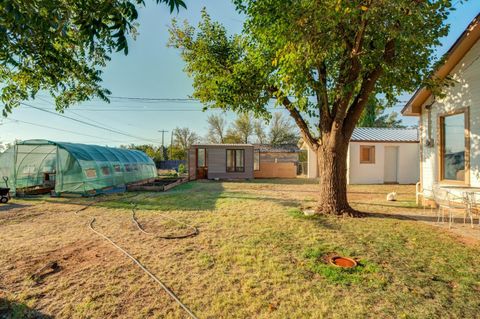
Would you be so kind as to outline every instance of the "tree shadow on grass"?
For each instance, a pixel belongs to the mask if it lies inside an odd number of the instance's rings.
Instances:
[[[224,193],[224,188],[221,182],[199,181],[194,181],[176,187],[166,192],[146,192],[130,193],[119,196],[112,195],[98,202],[97,206],[112,208],[121,208],[130,209],[135,203],[139,209],[165,211],[196,211],[211,210],[215,209],[217,203]]]
[[[12,301],[5,298],[0,298],[0,318],[3,319],[52,319],[55,317],[48,315],[44,314],[36,310],[31,308],[24,304]]]
[[[18,208],[23,208],[31,206],[32,205],[20,204],[12,202],[8,202],[7,204],[0,204],[0,212],[3,212]]]

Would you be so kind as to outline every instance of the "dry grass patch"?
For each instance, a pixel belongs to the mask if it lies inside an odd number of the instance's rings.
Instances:
[[[47,199],[43,201],[14,201],[21,206],[0,212],[0,281],[4,299],[58,318],[112,317],[135,318],[180,318],[184,315],[168,296],[132,263],[103,240],[90,232],[87,225],[92,217],[97,217],[96,227],[134,255],[173,290],[201,318],[264,318],[381,317],[386,318],[409,317],[455,317],[474,318],[480,306],[480,269],[476,266],[480,261],[479,247],[466,246],[431,226],[396,217],[396,212],[414,209],[414,186],[349,186],[351,201],[356,208],[372,212],[393,214],[388,216],[376,214],[360,219],[339,219],[331,217],[305,217],[298,210],[299,205],[314,204],[316,196],[316,184],[300,180],[257,180],[250,182],[207,182],[189,183],[166,193],[139,195],[134,199],[139,202],[137,217],[150,233],[180,233],[186,230],[161,216],[166,215],[197,226],[200,230],[199,236],[180,240],[165,240],[139,232],[131,220],[131,197],[114,195],[76,216],[72,213],[80,207],[74,203],[89,203],[87,199]],[[324,265],[321,256],[332,251],[358,258],[361,266],[354,270],[343,270]],[[28,279],[29,275],[51,260],[58,260],[61,270],[36,283]],[[393,203],[384,201],[386,194],[394,189],[399,195],[399,200]]]

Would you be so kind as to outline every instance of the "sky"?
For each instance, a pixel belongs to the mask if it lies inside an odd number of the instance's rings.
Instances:
[[[16,109],[6,119],[0,120],[0,143],[12,142],[17,139],[24,140],[37,138],[53,140],[114,146],[125,144],[151,144],[160,145],[162,140],[161,130],[168,131],[164,133],[165,145],[169,144],[172,131],[177,127],[188,127],[202,136],[206,135],[207,129],[206,119],[208,115],[221,112],[214,110],[201,112],[201,104],[193,101],[142,101],[113,98],[110,104],[97,100],[90,101],[70,107],[63,115],[88,123],[106,128],[106,130],[79,123],[54,114],[23,106]],[[129,54],[115,53],[104,71],[102,85],[112,92],[112,96],[171,99],[186,99],[193,93],[192,81],[183,70],[185,65],[177,50],[167,47],[168,37],[168,27],[174,17],[180,22],[186,19],[195,26],[199,21],[201,8],[205,7],[214,20],[221,22],[231,34],[241,33],[243,17],[238,14],[230,1],[206,0],[186,0],[187,8],[171,14],[165,5],[155,5],[153,1],[146,1],[146,7],[139,10],[139,34],[135,41],[129,41]],[[446,22],[451,25],[449,35],[441,40],[442,44],[437,51],[438,56],[445,53],[467,26],[480,11],[480,0],[471,0],[466,3],[456,2],[457,10],[452,13]],[[46,93],[41,93],[35,100],[26,102],[34,106],[54,111],[52,100]],[[417,125],[417,118],[401,117],[406,125]],[[226,118],[231,121],[235,116],[230,111]],[[399,99],[406,102],[410,95],[406,94]],[[399,112],[403,105],[399,105],[391,110]]]

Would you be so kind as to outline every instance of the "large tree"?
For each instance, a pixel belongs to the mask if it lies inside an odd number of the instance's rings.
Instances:
[[[179,49],[186,64],[186,72],[193,78],[194,96],[207,106],[242,112],[253,112],[258,116],[269,116],[269,102],[274,98],[276,105],[286,108],[300,130],[303,140],[318,154],[318,165],[321,173],[318,211],[333,214],[355,214],[347,202],[346,175],[346,159],[349,140],[370,96],[382,95],[390,102],[400,93],[413,90],[422,84],[431,70],[431,58],[440,38],[449,32],[444,22],[452,6],[451,0],[276,0],[235,0],[236,7],[246,18],[242,34],[230,36],[222,25],[211,20],[205,11],[197,30],[186,22],[183,26],[172,23],[170,45]]]
[[[4,117],[22,101],[34,97],[41,89],[49,92],[54,98],[59,111],[74,103],[87,100],[95,96],[107,100],[110,92],[101,86],[101,69],[106,65],[113,51],[122,51],[128,53],[128,35],[135,36],[138,17],[137,8],[145,5],[143,0],[110,1],[104,0],[26,0],[14,1],[0,1],[0,80],[2,84],[0,91],[0,98],[4,105],[3,111]],[[184,0],[154,0],[158,3],[167,3],[172,11],[185,6]]]

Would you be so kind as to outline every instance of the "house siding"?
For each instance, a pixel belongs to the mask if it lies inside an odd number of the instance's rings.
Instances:
[[[206,145],[195,145],[190,148],[189,153],[189,157],[190,161],[189,166],[190,180],[196,173],[196,149],[201,148],[206,148],[207,167],[208,169],[207,178],[210,179],[250,179],[254,178],[253,169],[253,145]],[[226,172],[226,149],[243,149],[245,152],[244,164],[245,168],[244,172]]]
[[[397,182],[400,184],[413,184],[419,181],[419,143],[378,143],[356,142],[351,142],[349,147],[348,160],[348,184],[383,184],[385,181],[385,147],[398,147],[397,170]],[[375,146],[375,162],[371,164],[360,163],[360,145],[371,146]]]
[[[434,184],[439,181],[439,165],[438,161],[439,147],[438,120],[439,116],[446,113],[464,108],[469,108],[470,144],[470,186],[475,187],[480,187],[480,75],[480,41],[477,42],[457,65],[450,74],[455,81],[454,86],[444,89],[445,97],[441,98],[437,97],[434,102],[431,96],[422,106],[420,122],[421,127],[422,155],[421,161],[422,169],[422,187],[428,190],[432,190]],[[430,124],[431,130],[431,138],[434,142],[434,146],[430,147],[425,144],[428,138],[428,128]],[[428,124],[428,112],[425,107],[433,102],[431,110],[431,120]]]
[[[384,175],[385,171],[385,146],[391,146],[398,147],[397,172],[397,181],[401,184],[413,184],[419,181],[419,143],[411,142],[395,143],[397,142],[380,143],[382,142],[350,142],[347,157],[347,184],[383,184],[385,181]],[[371,164],[360,164],[360,145],[375,146],[375,163]],[[319,177],[319,173],[316,153],[308,147],[308,178],[315,178]]]

